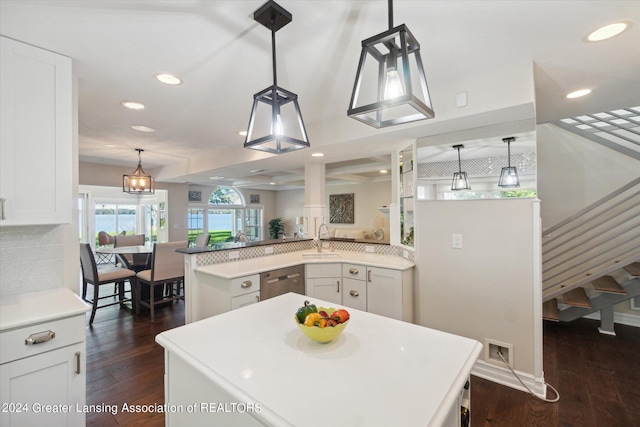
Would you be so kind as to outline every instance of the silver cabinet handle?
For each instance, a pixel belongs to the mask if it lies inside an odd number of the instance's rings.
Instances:
[[[350,274],[357,275],[358,273],[358,269],[354,268],[350,268],[349,271]]]
[[[286,276],[288,280],[289,279],[296,278],[300,276],[300,273],[292,273],[294,274],[290,274]]]
[[[340,291],[340,280],[337,280],[337,291],[335,292],[339,293]]]
[[[25,340],[25,345],[33,345],[43,343],[49,341],[55,337],[55,332],[49,330],[41,332],[32,334]]]
[[[81,354],[80,352],[76,352],[75,354],[76,360],[76,374],[80,374],[81,370]]]
[[[248,288],[252,286],[252,281],[250,280],[246,280],[248,281],[243,281],[241,284],[241,288]]]
[[[368,270],[367,273],[367,281],[370,282],[371,282],[371,275],[372,271],[370,270]]]
[[[5,212],[5,198],[0,198],[0,220],[4,220],[6,219]]]
[[[255,298],[256,298],[256,302],[260,302],[260,295],[256,295]]]
[[[358,297],[359,296],[359,292],[355,290],[351,290],[350,293],[350,295],[354,297]]]

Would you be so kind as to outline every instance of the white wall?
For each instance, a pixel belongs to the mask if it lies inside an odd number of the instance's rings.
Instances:
[[[325,188],[326,194],[325,204],[328,210],[330,194],[354,193],[354,224],[330,224],[327,217],[327,225],[331,228],[337,227],[341,228],[364,229],[371,230],[374,226],[375,217],[384,218],[385,222],[385,240],[388,241],[389,231],[389,219],[386,214],[380,212],[377,208],[383,205],[389,205],[392,201],[390,181],[339,185],[329,185]],[[286,190],[276,192],[276,215],[282,218],[286,224],[285,229],[287,236],[292,236],[295,229],[296,216],[302,216],[305,198],[303,190]]]
[[[514,369],[538,377],[542,376],[541,331],[542,321],[540,312],[541,298],[538,200],[530,199],[511,199],[505,200],[433,201],[417,201],[417,231],[418,251],[416,255],[416,303],[417,323],[426,326],[477,340],[484,345],[487,338],[513,345]],[[452,249],[452,234],[462,234],[462,249]]]
[[[551,124],[537,125],[538,196],[541,201],[542,223],[544,229],[550,227],[571,216],[587,206],[640,176],[640,163],[636,160]]]

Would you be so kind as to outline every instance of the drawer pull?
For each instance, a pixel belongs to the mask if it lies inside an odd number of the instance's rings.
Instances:
[[[359,296],[359,292],[355,290],[351,290],[350,293],[350,295],[354,297],[358,297]]]
[[[76,374],[80,374],[81,370],[81,354],[80,352],[76,352],[75,354],[76,360]]]
[[[350,268],[349,271],[350,274],[357,275],[358,273],[358,269],[354,268]]]
[[[372,270],[368,270],[367,273],[367,281],[369,282],[373,281],[371,279],[371,276]]]
[[[337,288],[336,292],[339,293],[340,293],[340,282],[341,281],[337,280]]]
[[[252,286],[252,281],[250,280],[246,280],[248,281],[243,281],[241,284],[241,288],[248,288]]]
[[[41,332],[32,334],[25,340],[25,345],[33,345],[43,343],[49,341],[55,337],[55,332],[49,330]]]

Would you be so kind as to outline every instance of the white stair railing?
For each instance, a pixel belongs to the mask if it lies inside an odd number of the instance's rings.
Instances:
[[[584,285],[599,277],[606,275],[632,262],[640,261],[640,177],[602,199],[592,204],[566,220],[543,232],[542,259],[543,301],[558,297],[568,291]]]

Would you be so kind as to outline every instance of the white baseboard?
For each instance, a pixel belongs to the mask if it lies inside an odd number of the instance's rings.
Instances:
[[[471,374],[499,384],[522,391],[529,393],[513,374],[510,370],[478,360],[472,369]],[[523,383],[538,396],[543,398],[546,397],[546,384],[543,378],[536,378],[529,374],[516,371]]]
[[[640,327],[640,315],[636,315],[627,313],[618,313],[614,312],[614,324],[621,324],[634,327]],[[595,320],[601,320],[600,314],[600,310],[595,312],[588,315],[584,316],[584,318]]]

